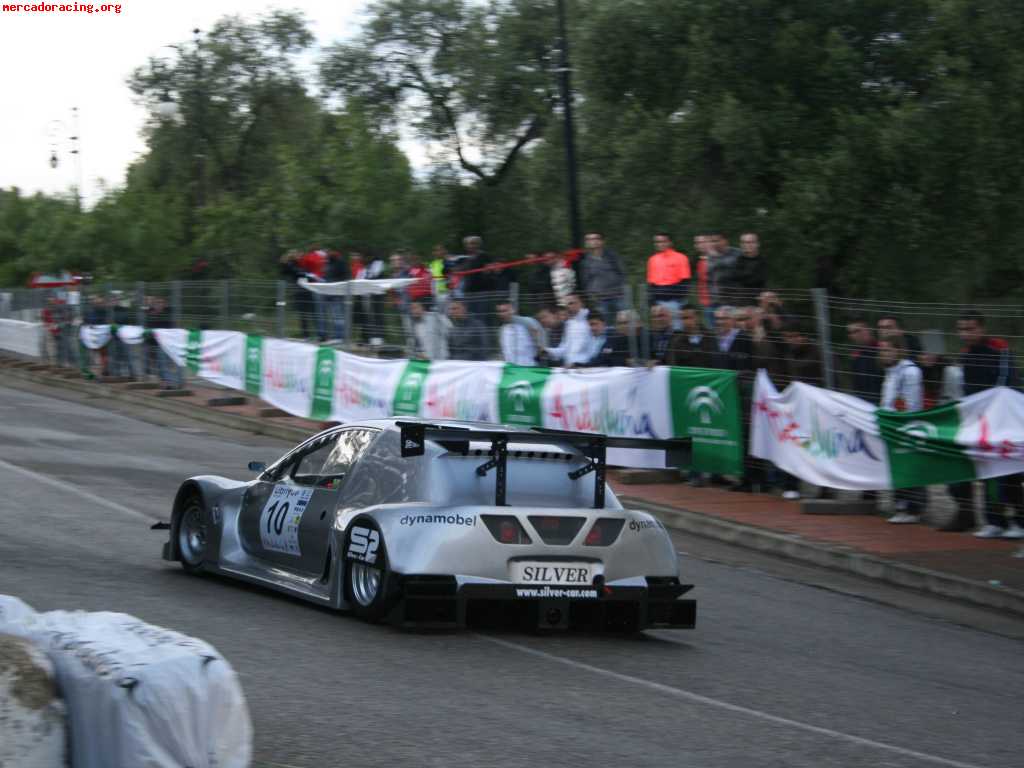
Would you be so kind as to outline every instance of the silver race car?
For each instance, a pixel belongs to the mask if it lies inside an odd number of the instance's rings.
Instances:
[[[374,621],[387,620],[404,626],[436,627],[478,624],[633,631],[650,627],[693,628],[697,601],[680,597],[693,587],[680,583],[677,554],[662,524],[649,514],[624,509],[605,482],[606,448],[644,448],[664,451],[671,464],[688,461],[689,442],[637,440],[549,430],[510,428],[474,423],[388,419],[339,425],[306,440],[269,467],[252,461],[256,480],[242,481],[202,475],[184,481],[176,495],[163,558],[180,562],[186,571],[219,573],[260,584]]]

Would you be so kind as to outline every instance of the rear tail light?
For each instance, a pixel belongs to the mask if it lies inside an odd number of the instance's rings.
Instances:
[[[607,546],[611,544],[616,540],[620,533],[625,521],[623,519],[609,518],[599,518],[588,533],[584,543],[587,546]]]
[[[501,522],[499,526],[499,540],[503,543],[516,543],[519,538],[520,531],[520,527],[514,522],[506,520]]]
[[[481,515],[483,521],[494,538],[504,544],[529,544],[533,542],[515,516],[495,515]]]
[[[566,545],[573,541],[585,522],[585,518],[581,517],[551,516],[529,516],[529,521],[545,543],[551,545]]]

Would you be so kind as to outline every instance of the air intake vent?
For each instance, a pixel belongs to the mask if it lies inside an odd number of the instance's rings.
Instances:
[[[529,521],[544,542],[550,545],[566,545],[572,542],[582,527],[586,519],[582,517],[540,516],[529,516]]]

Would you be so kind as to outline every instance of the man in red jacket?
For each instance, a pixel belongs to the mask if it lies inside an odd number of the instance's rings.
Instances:
[[[408,285],[406,292],[409,302],[417,301],[423,304],[425,309],[431,309],[433,288],[433,276],[431,272],[422,262],[422,257],[414,252],[407,255],[408,265],[406,277],[411,278],[418,278],[417,282]]]
[[[314,244],[310,250],[302,255],[298,261],[298,265],[301,270],[314,277],[322,281],[325,279],[328,259],[326,251]]]
[[[301,255],[297,262],[297,266],[300,271],[306,273],[307,280],[311,282],[321,282],[325,280],[328,263],[327,252],[320,248],[319,244],[314,244],[309,251]],[[323,294],[313,293],[314,319],[318,339],[322,342],[326,341],[326,307]]]

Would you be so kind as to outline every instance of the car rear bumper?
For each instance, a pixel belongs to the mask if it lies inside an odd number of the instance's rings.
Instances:
[[[402,597],[390,617],[393,623],[407,628],[434,628],[479,626],[562,630],[573,629],[596,631],[637,631],[650,628],[691,629],[696,625],[696,600],[680,598],[693,586],[680,584],[674,579],[646,579],[646,586],[599,585],[575,587],[532,587],[503,583],[458,583],[454,577],[407,576],[402,579]]]

